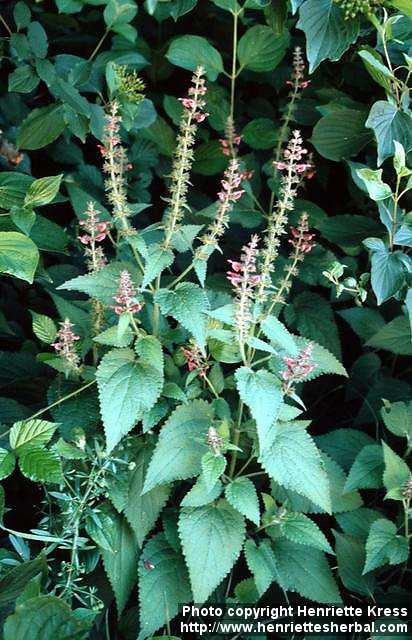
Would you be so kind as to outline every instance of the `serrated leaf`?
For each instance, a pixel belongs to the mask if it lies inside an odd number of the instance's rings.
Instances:
[[[351,535],[345,535],[335,531],[334,533],[336,541],[335,546],[337,558],[339,576],[345,587],[351,591],[370,598],[374,593],[376,582],[373,576],[366,576],[362,575],[365,559],[365,548],[363,543],[355,537]]]
[[[281,533],[288,539],[299,544],[304,545],[324,551],[328,553],[334,554],[333,550],[324,534],[314,522],[308,517],[301,513],[287,513],[282,520],[280,526]]]
[[[195,400],[190,403],[176,408],[162,428],[153,456],[150,462],[144,486],[144,493],[150,491],[153,487],[179,479],[186,479],[198,475],[201,471],[201,458],[207,450],[206,437],[213,415],[211,407],[202,400]]]
[[[382,480],[384,468],[382,446],[374,444],[365,446],[360,452],[356,458],[352,466],[345,484],[345,491],[350,491],[355,489],[378,488],[382,487]]]
[[[412,440],[412,401],[408,402],[396,402],[392,403],[388,406],[383,407],[381,411],[381,415],[387,429],[397,436],[405,437],[409,440]]]
[[[19,466],[23,474],[32,481],[49,483],[58,483],[62,481],[62,467],[59,455],[55,451],[46,449],[40,446],[26,445],[19,456]]]
[[[223,473],[226,467],[226,458],[222,455],[215,455],[212,451],[207,451],[202,457],[201,461],[202,473],[205,480],[206,486],[210,492],[216,484],[220,477]]]
[[[231,569],[240,554],[245,534],[245,525],[243,517],[225,500],[221,499],[217,503],[196,508],[182,508],[179,520],[179,533],[186,562],[189,572],[194,602],[204,603]]]
[[[406,462],[399,456],[384,442],[382,444],[385,468],[383,475],[383,480],[387,493],[387,498],[402,500],[403,498],[403,491],[405,484],[411,477],[411,472]]]
[[[258,495],[255,487],[252,481],[247,478],[239,477],[226,486],[225,492],[225,496],[228,501],[234,508],[251,521],[258,526],[260,522],[260,513]]]
[[[153,281],[162,271],[173,263],[174,259],[174,254],[170,249],[166,249],[160,245],[154,244],[148,247],[146,256],[145,257],[145,268],[142,283],[142,287],[145,287]]]
[[[291,489],[308,498],[328,512],[331,513],[331,503],[329,483],[320,454],[313,441],[306,431],[306,423],[296,421],[291,423],[283,423],[273,426],[273,441],[271,446],[261,453],[259,461],[270,476],[277,482],[286,488]]]
[[[342,602],[337,586],[328,563],[323,552],[316,549],[311,549],[309,554],[306,547],[287,540],[279,539],[275,543],[273,548],[280,577],[280,584],[285,590],[295,591],[304,597],[316,602],[330,604],[338,604]]]
[[[181,502],[181,507],[196,507],[203,506],[217,499],[221,494],[223,487],[222,483],[219,480],[209,492],[207,488],[204,477],[200,475],[196,482],[184,497]]]
[[[283,399],[283,395],[279,381],[274,374],[264,370],[254,371],[247,367],[241,367],[235,371],[236,383],[240,398],[249,408],[253,417],[256,422],[258,434],[261,456],[272,445],[275,434],[274,427],[281,405]]]
[[[67,604],[59,598],[49,595],[41,595],[36,597],[30,598],[17,607],[15,613],[7,618],[4,627],[4,640],[22,640],[26,638],[33,640],[72,640],[85,638],[93,619],[76,616]]]
[[[279,578],[275,555],[269,540],[263,540],[258,546],[252,539],[248,539],[245,543],[244,550],[246,561],[249,569],[252,573],[257,590],[260,596],[264,594],[275,579],[279,582]]]
[[[141,556],[139,566],[140,633],[137,640],[142,640],[170,621],[177,615],[180,604],[191,601],[192,597],[188,573],[182,555],[178,553],[171,547],[163,533],[160,533],[146,543]]]
[[[137,359],[132,349],[113,349],[102,358],[96,373],[102,417],[105,430],[108,451],[112,450],[124,435],[128,433],[142,416],[153,407],[160,395],[163,384],[163,360],[161,347],[156,338],[148,336],[140,340],[137,344],[136,350],[141,353],[141,357]]]
[[[174,290],[161,289],[156,293],[154,298],[156,303],[158,303],[163,314],[171,316],[192,334],[200,348],[204,349],[206,337],[206,313],[209,308],[209,303],[205,293],[197,284],[186,282],[177,284]]]
[[[138,559],[137,542],[130,526],[123,515],[118,514],[107,502],[100,510],[99,517],[103,526],[103,530],[110,532],[110,549],[103,547],[99,547],[103,558],[104,567],[115,594],[119,618],[125,606],[130,595],[132,589],[137,579],[137,573],[136,568]],[[100,538],[96,538],[95,541],[99,546]]]
[[[384,519],[379,519],[372,524],[368,538],[366,542],[366,559],[363,574],[367,573],[385,564],[398,564],[407,560],[409,553],[409,544],[407,539],[403,536],[397,535],[397,527],[391,521]]]
[[[85,275],[76,277],[61,284],[57,289],[63,289],[79,291],[88,295],[102,302],[106,305],[114,305],[114,297],[117,293],[120,274],[123,270],[127,269],[130,273],[135,284],[140,282],[140,276],[138,270],[127,263],[114,262],[104,267],[99,271]]]
[[[311,342],[313,346],[311,357],[312,362],[317,366],[311,373],[306,376],[305,380],[312,380],[323,374],[334,374],[348,377],[346,370],[333,354],[332,354],[325,348],[315,342],[302,339],[303,338],[296,338],[298,345],[302,348]]]
[[[286,352],[292,356],[296,356],[298,354],[298,350],[294,338],[287,329],[283,323],[273,316],[268,316],[261,324],[261,328],[264,334],[270,341],[283,348]]]
[[[47,444],[51,439],[58,425],[49,421],[38,419],[31,419],[33,420],[21,421],[14,424],[10,432],[9,439],[11,447],[20,453],[22,448],[26,445],[38,445]]]
[[[142,496],[142,492],[147,469],[153,453],[153,448],[149,446],[143,446],[134,460],[135,466],[129,482],[129,487],[127,500],[124,512],[131,526],[135,533],[138,544],[141,548],[144,539],[154,525],[159,515],[169,496],[170,489],[167,485],[156,487]]]
[[[40,555],[34,559],[23,563],[13,567],[0,579],[0,610],[3,615],[8,613],[12,607],[13,603],[25,588],[28,583],[36,576],[40,574],[44,577],[47,573],[47,563],[44,555]]]

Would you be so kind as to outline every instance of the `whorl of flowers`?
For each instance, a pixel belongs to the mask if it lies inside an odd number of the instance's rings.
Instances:
[[[119,132],[121,123],[121,117],[119,114],[119,107],[116,101],[110,103],[109,112],[106,116],[103,144],[98,146],[104,160],[103,170],[107,176],[105,183],[105,187],[108,200],[113,209],[114,219],[120,222],[123,233],[131,235],[136,232],[129,226],[128,218],[131,213],[127,201],[127,187],[126,172],[130,167],[125,150],[121,143]]]
[[[73,325],[67,317],[63,322],[60,323],[60,328],[57,334],[57,340],[52,345],[60,357],[72,371],[78,372],[80,368],[80,359],[75,347],[75,343],[80,340],[80,336],[76,335],[73,331]]]
[[[236,158],[239,146],[242,140],[242,136],[238,135],[235,129],[233,119],[229,116],[226,122],[225,131],[225,137],[219,140],[221,148],[223,154],[229,157]]]
[[[124,313],[129,313],[133,314],[137,313],[141,310],[143,305],[135,299],[136,290],[130,274],[127,270],[123,270],[120,274],[118,282],[118,290],[115,296],[113,297],[115,304],[111,307],[117,315],[121,315]]]
[[[300,89],[304,89],[308,87],[311,81],[305,79],[305,71],[306,65],[302,54],[302,50],[300,46],[295,46],[293,54],[293,70],[291,75],[291,79],[286,81],[287,85],[293,88],[294,91],[298,91]]]
[[[199,377],[204,378],[206,375],[209,368],[209,365],[200,348],[194,341],[190,341],[189,345],[185,347],[182,347],[182,352],[186,360],[189,372],[196,371],[198,372]]]
[[[304,380],[316,367],[311,360],[313,349],[313,344],[309,342],[306,347],[303,348],[295,358],[289,357],[284,357],[283,360],[285,367],[281,375],[285,383],[284,388],[285,393],[293,393],[294,389],[294,385]]]
[[[235,318],[237,337],[242,356],[244,356],[244,346],[247,341],[250,329],[253,319],[251,311],[255,294],[256,286],[261,282],[261,276],[257,273],[256,258],[258,251],[257,247],[259,240],[258,235],[253,235],[249,243],[243,247],[240,261],[236,261],[228,260],[231,266],[231,270],[227,272],[227,278],[233,286],[236,293],[236,311]]]
[[[282,235],[286,234],[286,227],[289,212],[294,209],[294,203],[299,187],[305,174],[312,166],[304,160],[308,152],[303,146],[303,141],[299,131],[295,130],[285,150],[281,161],[273,161],[276,167],[282,174],[279,198],[271,214],[265,236],[265,245],[261,267],[262,278],[256,298],[263,303],[268,297],[271,286],[271,274],[274,270]]]
[[[180,99],[183,107],[183,114],[181,119],[170,179],[170,197],[166,200],[169,205],[166,212],[164,225],[165,233],[164,247],[169,248],[172,237],[184,215],[184,210],[188,208],[187,201],[187,193],[190,182],[190,173],[194,158],[193,150],[198,124],[204,121],[209,114],[204,111],[205,103],[204,97],[206,90],[203,67],[198,67],[192,78],[192,85],[188,91],[188,96]]]
[[[412,476],[405,482],[402,492],[404,497],[407,501],[411,501],[412,499]]]
[[[273,299],[272,304],[285,303],[284,295],[291,289],[293,278],[297,276],[299,271],[299,264],[303,261],[305,257],[316,245],[313,239],[316,234],[309,232],[308,224],[308,216],[304,212],[299,219],[299,223],[297,227],[291,227],[291,236],[288,242],[293,248],[288,261],[284,268],[285,272],[284,276],[280,281]]]
[[[86,217],[78,223],[84,229],[86,233],[78,236],[79,241],[85,246],[84,252],[88,262],[89,271],[96,272],[105,266],[106,262],[106,258],[102,247],[97,245],[107,237],[109,230],[109,223],[99,219],[100,214],[95,208],[93,202],[89,202],[85,213]]]
[[[221,455],[221,449],[223,445],[223,440],[220,436],[216,429],[211,425],[208,430],[207,439],[207,443],[213,452],[215,456]]]
[[[200,259],[209,257],[204,251],[204,247],[210,247],[217,248],[219,240],[224,234],[229,222],[229,215],[234,203],[242,197],[244,190],[240,188],[243,179],[248,179],[249,173],[239,171],[239,163],[236,158],[232,158],[221,182],[221,189],[218,193],[218,203],[216,215],[213,221],[208,227],[206,232],[200,239],[203,246],[198,249],[195,256]]]

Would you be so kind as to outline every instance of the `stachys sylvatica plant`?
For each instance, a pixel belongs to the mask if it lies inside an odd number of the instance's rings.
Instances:
[[[410,597],[409,541],[412,492],[412,418],[409,368],[403,357],[411,354],[411,171],[412,127],[409,101],[411,14],[404,0],[295,0],[273,3],[264,0],[146,1],[140,10],[132,0],[55,0],[60,22],[53,28],[43,3],[15,2],[11,16],[2,18],[10,94],[0,100],[4,170],[0,175],[0,268],[4,275],[5,304],[0,326],[9,344],[0,357],[0,501],[2,544],[0,551],[0,610],[3,640],[135,639],[180,635],[173,622],[182,603],[278,603],[407,602]],[[203,29],[217,15],[231,42],[220,55]],[[34,179],[28,152],[40,150],[59,174]],[[172,23],[193,10],[200,35],[174,35]],[[26,495],[27,522],[18,515],[19,490]],[[77,50],[72,26],[91,55]],[[59,51],[71,33],[75,50]],[[154,23],[166,28],[155,42]],[[338,83],[331,60],[342,70]]]

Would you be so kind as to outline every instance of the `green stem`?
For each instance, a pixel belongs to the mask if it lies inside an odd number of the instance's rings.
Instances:
[[[206,375],[203,378],[212,392],[215,397],[219,399],[219,395],[215,389],[212,383]]]
[[[233,32],[232,55],[232,65],[231,74],[230,107],[230,116],[232,123],[234,120],[235,96],[235,92],[237,73],[237,55],[238,33],[238,19],[239,13],[235,10],[232,15],[233,15]]]
[[[110,29],[108,27],[100,39],[92,53],[88,59],[88,61],[92,61],[97,54],[101,47],[104,41],[109,33]]]
[[[53,403],[42,409],[28,418],[29,421],[43,414],[56,406],[77,395],[96,383],[96,380],[94,380],[81,387],[61,398]]]
[[[234,431],[233,444],[238,447],[240,439],[240,432],[241,434],[240,428],[242,420],[244,404],[243,401],[240,401],[239,408],[237,425]],[[232,451],[230,466],[229,469],[229,477],[232,479],[234,475],[238,454],[238,450],[236,449]]]

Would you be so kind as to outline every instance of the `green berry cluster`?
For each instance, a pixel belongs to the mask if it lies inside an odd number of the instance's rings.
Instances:
[[[367,15],[373,14],[377,8],[383,4],[384,0],[334,0],[334,2],[340,6],[344,12],[346,20],[352,19],[356,17],[360,14]]]
[[[145,97],[143,93],[145,86],[144,82],[138,75],[136,71],[128,71],[126,66],[122,65],[116,65],[116,71],[118,90],[119,95],[136,104],[140,103]]]

